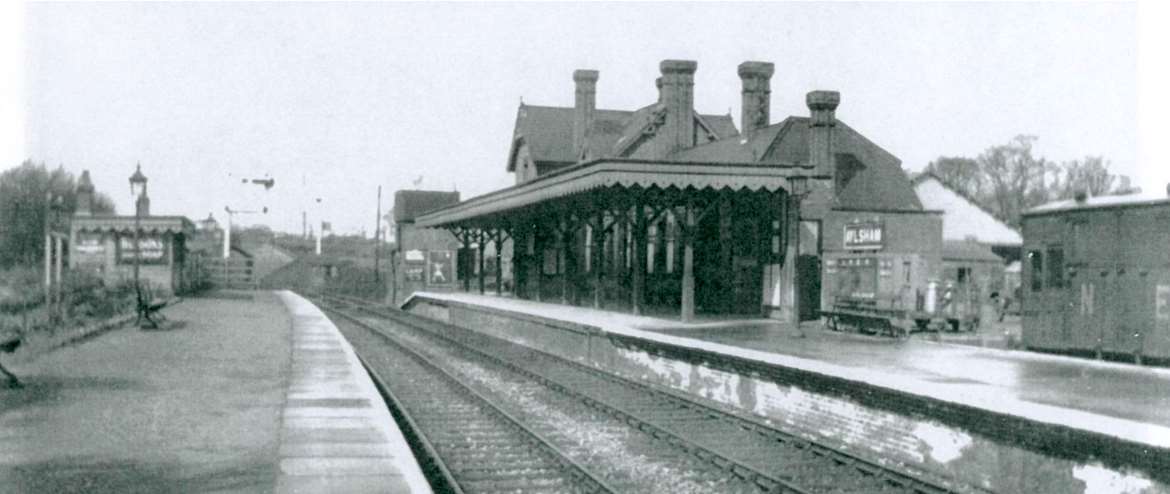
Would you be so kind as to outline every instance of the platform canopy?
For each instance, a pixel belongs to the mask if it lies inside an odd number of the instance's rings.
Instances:
[[[792,192],[792,179],[823,178],[813,176],[813,166],[757,163],[699,163],[679,161],[646,160],[622,158],[608,158],[589,161],[561,170],[543,175],[536,179],[421,215],[416,220],[417,225],[423,227],[451,227],[545,202],[595,190],[616,187],[669,190],[711,190]]]
[[[72,217],[74,231],[83,232],[104,232],[133,233],[137,220],[139,232],[149,234],[166,233],[191,235],[194,231],[194,224],[188,219],[182,216],[147,216],[136,219],[135,216],[96,216]]]

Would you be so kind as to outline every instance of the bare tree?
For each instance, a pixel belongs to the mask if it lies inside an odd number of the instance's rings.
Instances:
[[[952,188],[972,198],[983,201],[987,182],[985,175],[978,161],[967,157],[941,157],[929,163],[925,171],[932,174]]]

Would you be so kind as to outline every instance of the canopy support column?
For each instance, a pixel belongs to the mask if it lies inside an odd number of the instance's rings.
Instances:
[[[735,302],[735,296],[734,277],[736,268],[734,264],[732,245],[732,200],[726,193],[721,193],[718,202],[719,250],[719,261],[721,265],[718,270],[719,276],[719,304],[722,311],[728,313],[732,313]]]
[[[485,255],[486,257],[485,244],[486,237],[484,229],[477,229],[477,252],[478,274],[478,291],[481,295],[485,293]]]
[[[459,263],[462,267],[463,275],[462,283],[464,292],[470,293],[471,289],[470,281],[471,279],[471,260],[466,257],[470,255],[470,232],[464,228],[457,234],[457,238],[461,241],[463,256]]]
[[[681,283],[681,304],[680,313],[682,322],[690,322],[694,320],[695,310],[695,286],[693,260],[694,254],[693,246],[695,234],[694,228],[695,224],[694,205],[690,203],[683,206],[683,223],[681,228],[683,249],[683,271]]]
[[[631,294],[632,310],[633,315],[641,315],[643,311],[646,267],[647,267],[647,219],[644,204],[640,198],[635,200],[634,213],[634,224],[632,252],[633,256],[633,278]]]
[[[505,235],[503,229],[496,229],[493,239],[493,245],[495,249],[495,261],[496,269],[495,288],[498,296],[503,296],[503,286],[502,281],[503,277],[502,260],[502,249]]]
[[[537,224],[531,233],[532,238],[531,243],[533,247],[532,256],[529,263],[533,267],[532,274],[534,296],[533,299],[539,302],[543,300],[544,255],[545,257],[544,237],[540,233],[540,226]]]

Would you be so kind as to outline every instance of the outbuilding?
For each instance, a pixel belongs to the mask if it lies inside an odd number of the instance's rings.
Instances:
[[[136,264],[140,282],[158,297],[187,291],[198,278],[195,263],[188,262],[187,240],[194,232],[194,223],[182,216],[158,216],[150,214],[150,201],[144,189],[136,202],[136,215],[99,215],[92,212],[94,189],[87,170],[80,177],[77,189],[77,207],[70,223],[69,254],[69,266],[72,271],[90,273],[110,284],[133,282]]]

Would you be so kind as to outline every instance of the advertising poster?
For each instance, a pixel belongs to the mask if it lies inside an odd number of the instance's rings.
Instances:
[[[75,251],[81,255],[99,256],[105,253],[105,246],[102,240],[102,235],[99,233],[78,233],[76,237],[76,242]]]
[[[427,274],[427,280],[429,285],[448,285],[454,282],[454,257],[451,251],[428,251]]]
[[[135,250],[135,240],[133,236],[118,236],[118,262],[122,264],[129,264],[134,263],[137,257],[139,263],[144,264],[165,264],[165,243],[162,238],[155,236],[143,236],[139,238],[138,243],[139,248]]]
[[[406,282],[424,282],[426,278],[427,261],[424,252],[420,250],[410,250],[403,253],[403,275]]]

